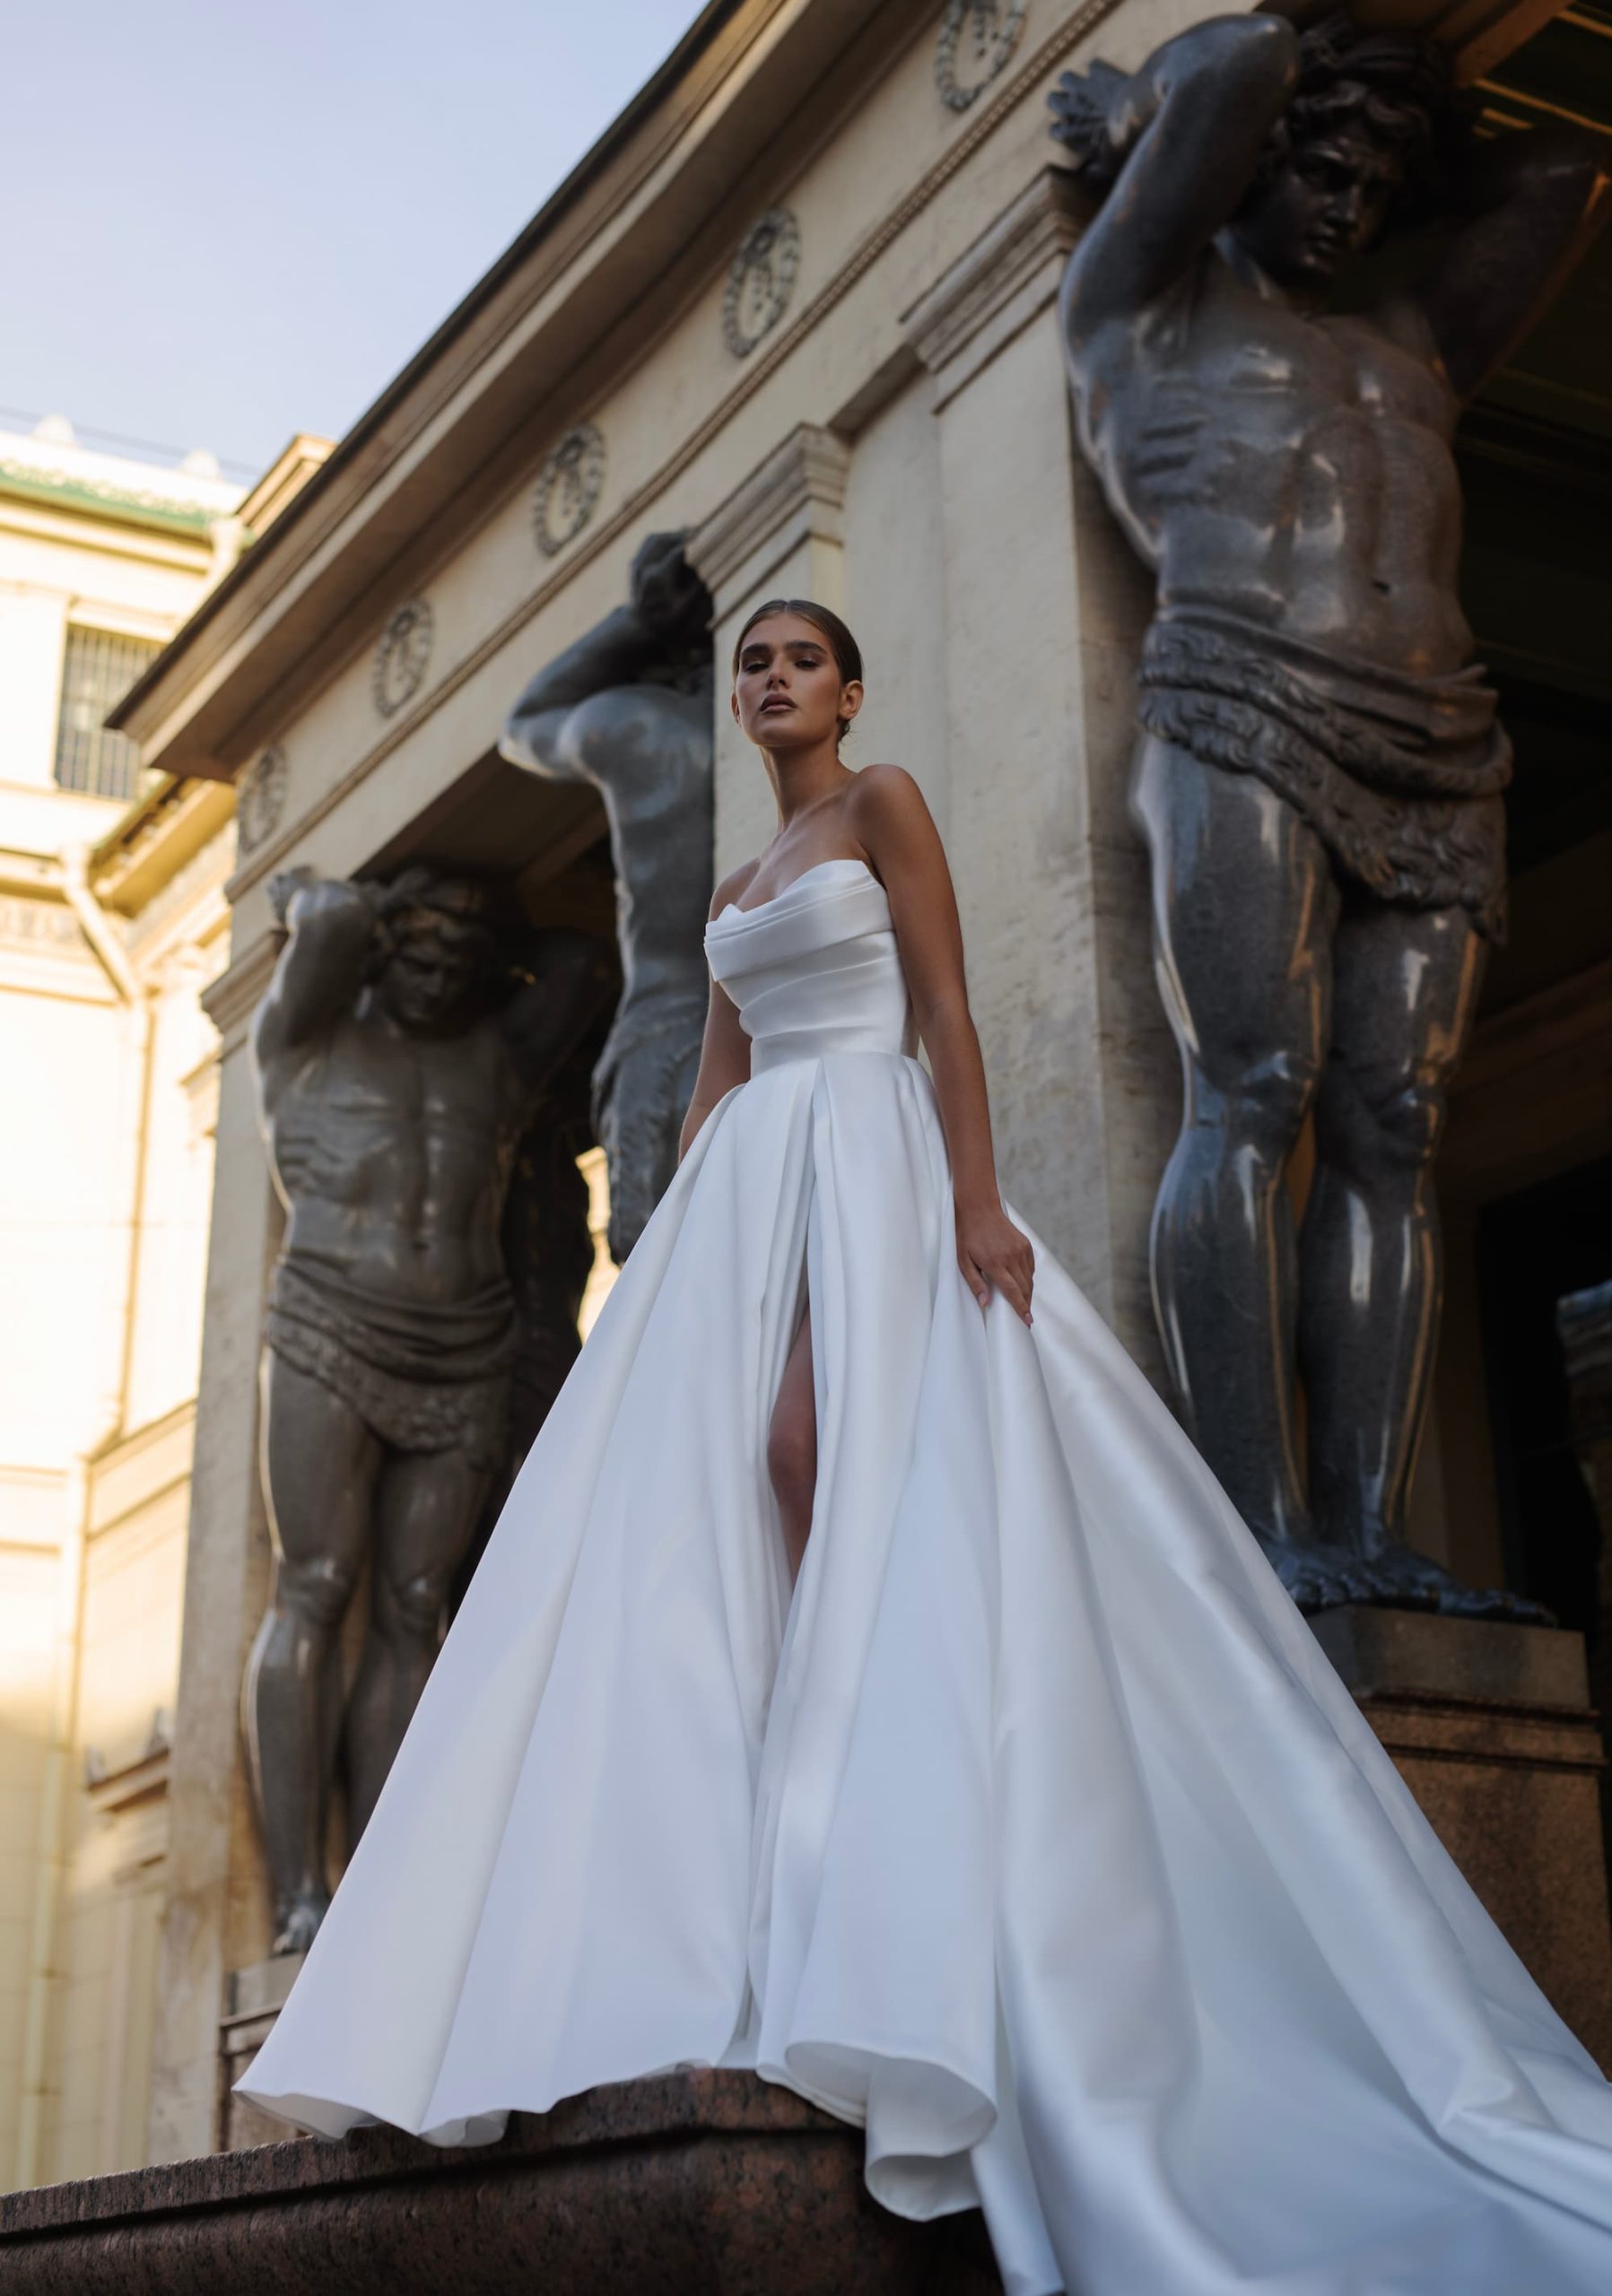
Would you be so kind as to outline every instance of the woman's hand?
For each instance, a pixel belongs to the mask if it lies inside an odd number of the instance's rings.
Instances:
[[[1032,1323],[1031,1302],[1034,1261],[1033,1248],[1028,1239],[998,1205],[975,1208],[958,1207],[955,1221],[959,1265],[982,1309],[988,1303],[990,1287],[994,1284],[1028,1326]]]

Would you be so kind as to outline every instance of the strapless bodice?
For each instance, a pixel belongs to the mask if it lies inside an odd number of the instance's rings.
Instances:
[[[771,900],[743,910],[732,903],[705,927],[705,947],[712,975],[736,1004],[752,1048],[752,1075],[792,1061],[850,1051],[910,1055],[917,1049],[916,1026],[885,891],[864,861],[838,856],[806,870]]]

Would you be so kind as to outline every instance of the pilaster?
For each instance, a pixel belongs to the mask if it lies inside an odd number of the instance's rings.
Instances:
[[[1154,1193],[1173,1126],[1176,1064],[1151,978],[1146,859],[1125,812],[1125,785],[1133,739],[1129,675],[1152,594],[1074,445],[1055,298],[1080,225],[1076,195],[1066,173],[1045,168],[902,317],[903,335],[929,374],[939,438],[946,608],[951,849],[963,912],[971,996],[986,1056],[1004,1188],[1150,1373],[1160,1370],[1147,1276],[1146,1237]]]
[[[713,642],[717,669],[716,787],[716,872],[719,877],[767,842],[776,825],[771,796],[760,760],[734,724],[728,704],[728,665],[736,634],[753,606],[771,596],[804,596],[839,612],[844,598],[842,509],[850,453],[843,440],[824,427],[801,423],[690,535],[686,555],[710,587],[715,603]]]
[[[264,1605],[269,1570],[269,1544],[257,1475],[257,1370],[262,1300],[281,1226],[260,1129],[247,1032],[273,970],[279,936],[267,935],[238,958],[203,998],[222,1038],[215,1175],[187,1548],[180,1675],[172,1752],[168,1892],[159,1967],[150,2130],[152,2160],[179,2160],[210,2152],[220,2142],[217,2033],[230,1971],[267,1952],[266,1908],[239,1725],[239,1695],[244,1660]]]

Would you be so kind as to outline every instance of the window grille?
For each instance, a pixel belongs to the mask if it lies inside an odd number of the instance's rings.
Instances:
[[[156,642],[70,624],[66,635],[54,778],[62,787],[106,797],[129,799],[137,793],[141,778],[138,746],[126,736],[105,728],[104,718],[161,649]]]

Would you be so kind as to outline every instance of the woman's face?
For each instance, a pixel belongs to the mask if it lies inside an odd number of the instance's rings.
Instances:
[[[828,640],[818,628],[801,616],[780,613],[759,622],[746,633],[738,657],[732,701],[735,718],[749,740],[769,750],[810,746],[834,741],[839,720],[854,717],[864,693],[859,682],[843,683]]]

